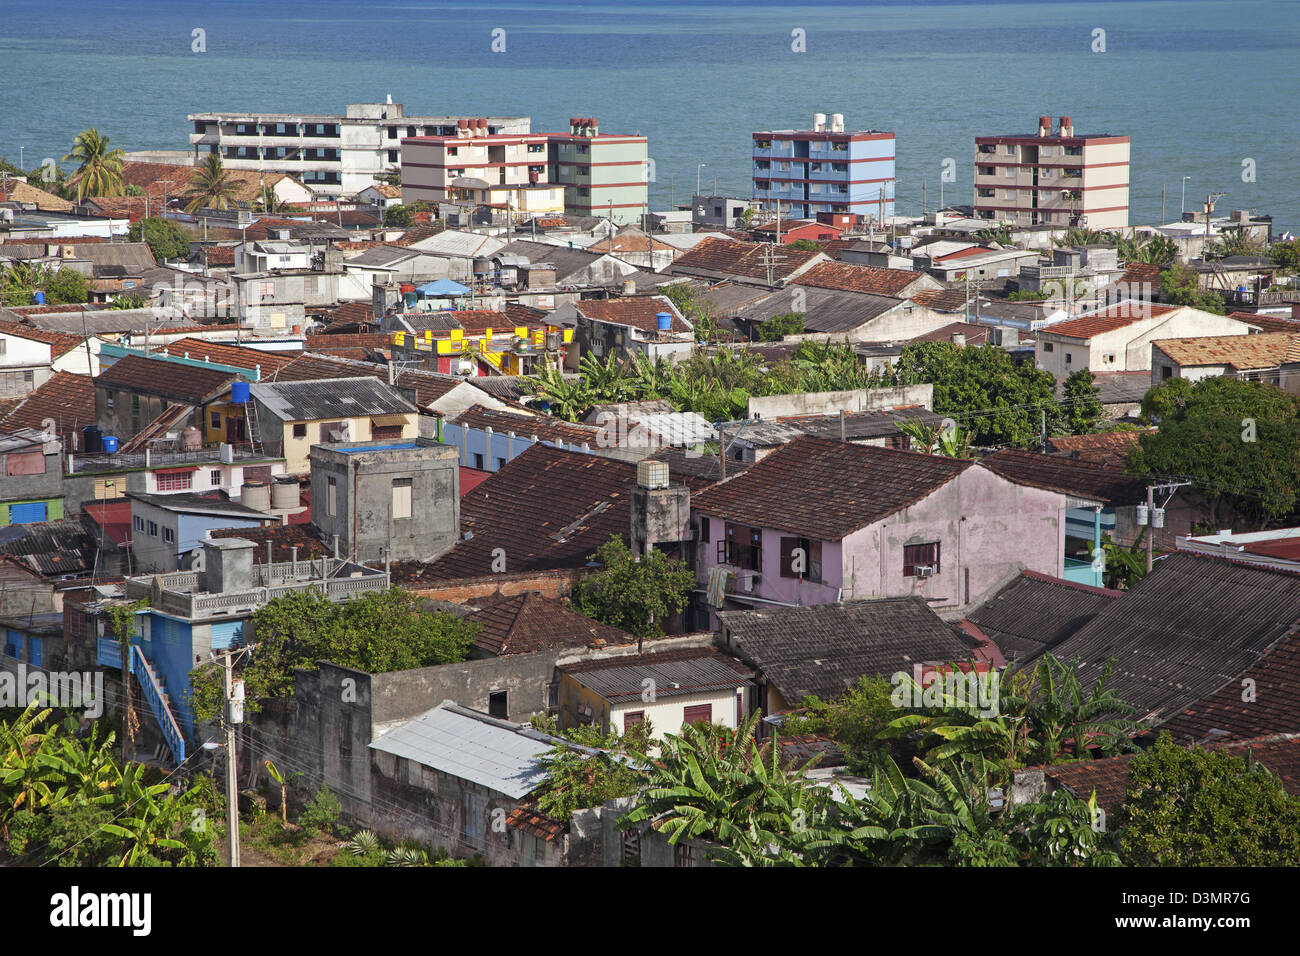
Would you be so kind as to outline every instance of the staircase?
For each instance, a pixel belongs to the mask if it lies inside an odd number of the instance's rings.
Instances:
[[[138,645],[131,645],[130,671],[135,676],[153,713],[166,745],[178,767],[186,760],[185,739],[173,712],[170,698],[165,689],[165,682],[159,679]],[[162,757],[161,744],[154,756]]]

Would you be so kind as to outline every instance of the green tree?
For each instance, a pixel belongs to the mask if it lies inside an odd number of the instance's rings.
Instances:
[[[802,334],[805,330],[803,313],[789,312],[774,316],[758,325],[757,336],[758,340],[764,342],[774,342],[781,341],[785,336]]]
[[[1269,249],[1269,255],[1273,262],[1284,272],[1293,274],[1300,271],[1300,239],[1290,239],[1292,240],[1275,242]]]
[[[1212,500],[1213,527],[1222,526],[1225,505],[1262,521],[1287,515],[1296,510],[1300,485],[1300,447],[1294,439],[1300,432],[1300,399],[1269,384],[1219,376],[1191,383],[1181,378],[1170,378],[1146,393],[1141,408],[1145,420],[1159,423],[1158,431],[1142,435],[1129,453],[1126,467],[1131,475],[1181,475]]]
[[[239,183],[233,175],[225,169],[220,154],[212,153],[205,156],[204,161],[192,170],[190,183],[193,197],[186,207],[187,212],[193,213],[202,208],[222,210],[235,206],[235,198],[238,193]]]
[[[580,726],[558,733],[552,719],[543,717],[532,721],[536,728],[553,736],[562,736],[570,742],[560,744],[539,758],[547,779],[537,791],[539,809],[550,818],[567,822],[575,811],[598,806],[611,799],[634,795],[644,783],[644,775],[638,765],[625,756],[630,752],[646,752],[654,732],[648,721],[634,726],[628,733],[620,735],[616,730],[607,731],[591,726]]]
[[[89,301],[90,283],[85,275],[73,269],[64,267],[51,271],[45,283],[46,301],[56,304],[79,304]]]
[[[119,196],[124,194],[124,185],[122,176],[123,150],[109,148],[109,138],[100,134],[96,128],[90,128],[80,133],[75,137],[72,151],[63,157],[62,162],[76,162],[77,167],[68,184],[74,187],[78,202],[88,196]]]
[[[1200,291],[1196,272],[1189,267],[1179,264],[1174,264],[1160,273],[1161,296],[1164,301],[1173,305],[1194,307],[1206,311],[1218,314],[1225,314],[1225,308],[1222,298],[1212,291]]]
[[[923,342],[906,345],[903,349],[895,370],[897,384],[934,383],[933,408],[935,412],[961,418],[971,433],[971,441],[977,445],[1013,444],[1022,447],[1031,447],[1039,441],[1041,412],[1046,412],[1050,434],[1057,426],[1062,412],[1055,398],[1056,381],[1050,373],[1025,363],[1016,363],[1005,350],[992,346],[959,347],[950,342]]]
[[[448,614],[429,612],[420,597],[396,587],[383,592],[372,592],[351,601],[335,604],[314,589],[299,590],[269,602],[252,615],[256,644],[243,671],[249,710],[259,711],[261,700],[293,696],[296,670],[316,670],[321,660],[371,673],[385,673],[465,660],[479,626]],[[218,713],[220,697],[215,666],[206,665],[191,672],[191,707],[198,721],[209,720]]]
[[[188,258],[190,251],[190,240],[189,233],[177,223],[171,220],[154,217],[150,217],[131,224],[127,237],[134,242],[144,241],[149,247],[155,259],[160,263],[171,260]]]
[[[263,213],[270,214],[287,211],[290,207],[276,193],[273,186],[264,184],[260,186],[253,208]]]
[[[1095,377],[1091,371],[1085,367],[1068,374],[1063,384],[1063,396],[1062,405],[1065,429],[1069,435],[1081,435],[1093,433],[1105,417],[1105,409],[1099,399],[1100,390],[1095,384]]]
[[[892,687],[886,678],[863,675],[852,689],[834,701],[823,701],[815,696],[806,697],[801,705],[804,710],[788,715],[781,725],[783,735],[817,734],[825,736],[844,748],[850,769],[856,773],[873,771],[882,755],[897,755],[895,742],[879,735],[899,715],[892,699]]]
[[[821,246],[818,242],[807,239],[798,239],[788,244],[790,249],[802,251],[809,251],[816,252],[821,251]]]
[[[567,378],[559,369],[545,368],[528,381],[525,386],[535,396],[547,404],[552,415],[571,422],[581,421],[598,401],[592,390],[583,378]]]
[[[1300,866],[1300,798],[1288,795],[1281,781],[1251,758],[1195,747],[1185,749],[1176,745],[1166,731],[1149,751],[1131,760],[1125,802],[1119,818],[1124,831],[1120,848],[1127,864],[1142,866]]]
[[[383,216],[383,225],[387,227],[404,228],[410,228],[413,222],[413,216],[409,207],[404,205],[395,205],[385,209]]]
[[[591,557],[603,568],[579,581],[573,592],[574,605],[583,614],[641,637],[657,637],[664,633],[663,626],[668,618],[684,609],[695,586],[694,574],[691,569],[654,548],[638,559],[617,535],[612,535]]]
[[[1119,258],[1126,263],[1139,263],[1165,265],[1173,263],[1178,254],[1178,248],[1174,240],[1164,236],[1153,235],[1144,237],[1123,238],[1118,241]]]

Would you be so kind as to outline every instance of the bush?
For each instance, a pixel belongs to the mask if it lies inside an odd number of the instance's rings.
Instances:
[[[341,812],[341,805],[337,797],[326,787],[321,787],[314,796],[305,806],[299,817],[299,824],[307,830],[323,832],[332,832]]]

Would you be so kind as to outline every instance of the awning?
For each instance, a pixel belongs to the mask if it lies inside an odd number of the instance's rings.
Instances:
[[[396,414],[394,415],[372,416],[371,421],[372,425],[377,426],[383,426],[404,425],[408,423],[409,416],[404,414]]]
[[[187,473],[198,471],[199,465],[191,465],[189,466],[180,466],[168,468],[152,469],[156,475],[161,475]]]

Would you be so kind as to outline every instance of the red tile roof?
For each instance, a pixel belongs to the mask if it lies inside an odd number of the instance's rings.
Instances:
[[[299,355],[295,352],[274,352],[187,337],[172,342],[165,346],[152,350],[156,353],[177,357],[187,356],[193,360],[206,361],[251,370],[260,367],[264,376],[268,376],[291,362]]]
[[[768,275],[767,257],[776,257],[770,272],[775,280],[786,278],[823,254],[819,252],[794,249],[763,244],[708,237],[697,244],[674,262],[672,272],[702,272],[766,280]]]
[[[131,530],[131,502],[127,500],[87,504],[81,509],[91,518],[118,547],[122,547],[129,542]]]
[[[764,457],[742,474],[703,491],[692,500],[692,510],[763,528],[772,528],[833,542],[923,499],[972,466],[975,462],[802,436]]]
[[[580,447],[585,444],[594,446],[601,429],[593,425],[566,422],[548,415],[534,415],[490,409],[480,405],[474,405],[455,417],[452,421],[463,426],[483,430],[490,427],[496,433],[514,433],[518,438],[530,439],[534,437],[545,443],[559,442]]]
[[[391,344],[391,335],[383,332],[369,332],[352,334],[338,333],[308,334],[305,339],[304,349],[308,352],[330,351],[338,348],[361,349],[387,349]]]
[[[690,327],[679,315],[668,298],[661,296],[587,300],[575,303],[575,308],[582,314],[591,319],[652,332],[657,330],[657,312],[667,312],[672,316],[671,332],[690,332]]]
[[[211,531],[211,536],[215,538],[240,538],[254,542],[253,563],[267,563],[267,544],[271,543],[272,562],[290,561],[292,554],[292,547],[298,547],[297,555],[299,562],[325,556],[328,552],[315,526],[308,523],[292,523],[283,525],[274,524],[256,528],[230,528]]]
[[[982,458],[980,464],[1004,478],[1015,483],[1122,506],[1133,505],[1145,500],[1147,486],[1139,479],[1125,475],[1121,470],[1086,461],[1009,447]]]
[[[1114,305],[1079,318],[1070,319],[1044,326],[1039,332],[1079,339],[1089,339],[1097,335],[1116,330],[1146,319],[1160,317],[1176,310],[1178,306],[1154,304],[1149,302],[1135,300]]]
[[[1088,435],[1055,437],[1048,440],[1054,453],[1081,460],[1118,469],[1122,469],[1131,450],[1142,435],[1153,433],[1155,429],[1129,430]]]
[[[794,280],[795,284],[845,291],[897,296],[912,283],[923,278],[924,274],[910,271],[838,262],[825,262],[814,266]]]
[[[1224,366],[1236,370],[1274,369],[1285,363],[1290,350],[1300,341],[1300,325],[1295,331],[1271,332],[1252,334],[1205,336],[1154,340],[1150,343],[1181,366]]]
[[[213,369],[207,369],[159,358],[129,355],[118,360],[111,366],[101,371],[95,383],[200,406],[227,389],[238,376],[234,373]]]
[[[1274,332],[1300,332],[1300,320],[1289,316],[1242,312],[1238,311],[1229,313],[1229,318],[1238,319],[1260,327],[1265,333]]]
[[[46,417],[56,421],[56,431],[65,442],[82,428],[97,423],[93,380],[88,376],[62,371],[57,373],[32,392],[0,422],[6,428],[30,427],[40,429]]]
[[[40,342],[51,346],[51,360],[56,359],[83,345],[83,340],[78,336],[40,329],[23,323],[0,319],[0,333],[8,333],[32,341]]]
[[[489,601],[483,608],[464,618],[480,626],[475,641],[477,648],[497,656],[561,649],[606,645],[626,645],[635,643],[635,637],[620,629],[592,620],[563,604],[545,597],[536,592],[525,593]]]
[[[567,826],[542,813],[535,797],[530,796],[516,806],[506,817],[506,824],[514,828],[530,834],[547,842],[553,841],[567,830]]]

